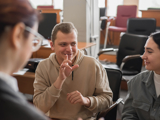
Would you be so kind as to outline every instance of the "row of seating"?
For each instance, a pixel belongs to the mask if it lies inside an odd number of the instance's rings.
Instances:
[[[126,32],[125,34],[121,36],[119,46],[117,50],[117,60],[116,64],[112,64],[108,65],[107,61],[105,64],[106,67],[106,63],[108,67],[117,69],[121,69],[123,75],[135,75],[141,71],[142,63],[142,59],[139,57],[143,54],[144,50],[144,46],[146,41],[151,33],[156,31],[156,20],[153,18],[136,18],[137,7],[134,5],[127,6],[125,5],[119,5],[117,9],[117,15],[115,25],[117,26],[109,26],[108,30],[111,31]],[[111,51],[115,51],[114,47],[113,49],[109,48],[110,49],[101,49],[103,50],[98,53],[98,56],[105,52]],[[104,64],[104,62],[101,63]]]
[[[105,29],[106,27],[106,33],[104,45],[104,48],[106,48],[106,45],[108,36],[109,34],[109,38],[108,43],[112,45],[113,45],[114,41],[114,32],[123,32],[135,34],[144,35],[151,35],[149,34],[156,31],[156,20],[153,18],[135,18],[137,17],[136,12],[137,14],[137,6],[135,5],[119,5],[117,8],[117,15],[115,19],[115,25],[113,26],[107,26],[109,25],[104,23],[104,22],[106,19],[102,21],[101,25],[101,29]],[[106,18],[101,16],[103,15],[106,15],[106,8],[101,8],[100,11],[101,18]],[[113,32],[112,36],[112,40],[110,34],[107,33],[109,32]],[[111,19],[106,20],[110,23],[111,21]]]
[[[118,29],[118,31],[123,30],[127,31],[121,38],[121,39],[118,50],[116,49],[104,49],[97,55],[100,55],[105,52],[107,51],[111,51],[112,50],[117,51],[117,60],[116,64],[111,63],[113,64],[108,65],[108,63],[104,62],[106,63],[102,62],[102,63],[106,70],[108,77],[110,86],[113,92],[113,101],[116,103],[112,105],[111,108],[113,107],[112,111],[108,111],[111,109],[107,109],[106,111],[102,111],[98,116],[97,119],[101,117],[103,117],[106,119],[112,120],[116,120],[117,106],[115,106],[123,100],[121,99],[119,99],[120,85],[121,85],[122,75],[134,75],[140,72],[141,70],[142,62],[142,58],[141,60],[140,55],[142,55],[144,51],[144,45],[148,37],[147,37],[150,33],[155,31],[156,27],[156,23],[155,19],[149,19],[139,18],[135,18],[136,14],[135,12],[134,18],[129,18],[128,20],[128,17],[132,17],[134,16],[129,16],[125,14],[122,15],[121,18],[126,18],[122,20],[118,20],[119,13],[116,19],[118,21],[116,22],[117,26],[115,27],[110,27],[109,31],[113,30],[114,32],[114,28],[118,27],[119,24],[121,28]],[[119,22],[124,22],[128,21],[127,24],[128,27],[126,29],[122,26],[126,24],[123,24]],[[121,7],[123,6],[119,6],[118,12],[122,12]],[[40,28],[44,27],[45,26],[40,26],[39,28],[39,32],[41,32]],[[43,35],[47,38],[48,36],[48,34],[47,33]],[[46,17],[50,14],[47,14],[44,18],[45,21]],[[105,25],[106,20],[101,24],[104,24]],[[134,5],[134,9],[136,9],[136,8]],[[149,29],[147,29],[145,28],[149,27]],[[103,14],[106,14],[106,10],[105,13]],[[43,25],[42,22],[41,25]],[[45,29],[41,30],[44,31],[44,30]],[[149,21],[150,23],[147,22]],[[144,21],[145,19],[145,23]]]
[[[136,6],[118,6],[117,12],[117,16],[115,20],[115,26],[110,26],[107,28],[109,31],[120,32],[126,32],[120,38],[120,43],[118,49],[110,48],[104,49],[101,50],[98,54],[98,56],[106,52],[115,51],[117,52],[116,56],[117,60],[116,63],[112,63],[105,61],[101,61],[102,64],[105,68],[107,72],[110,85],[111,88],[113,92],[113,100],[115,104],[111,106],[111,108],[101,112],[98,116],[97,119],[101,117],[103,117],[106,119],[112,120],[116,120],[117,109],[116,105],[123,101],[121,100],[123,99],[119,99],[119,93],[122,78],[125,81],[124,76],[132,76],[132,77],[140,72],[141,72],[142,65],[142,61],[141,56],[144,52],[144,46],[148,38],[148,37],[151,33],[156,31],[156,20],[153,18],[136,18],[136,14],[137,10]],[[104,24],[107,24],[103,22],[103,26],[101,23],[101,28],[104,29]],[[114,42],[110,40],[111,45]],[[107,35],[108,35],[108,31],[106,30]],[[105,48],[106,44],[105,43],[104,48]],[[104,9],[105,11],[106,13],[106,9]],[[108,22],[110,22],[109,19]],[[107,37],[104,38],[107,39]],[[107,41],[104,42],[107,43]]]

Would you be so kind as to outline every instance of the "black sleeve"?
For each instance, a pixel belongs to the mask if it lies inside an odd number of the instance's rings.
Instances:
[[[0,88],[0,120],[48,120],[48,119],[45,115],[32,105],[26,101],[24,97],[20,94],[16,92],[7,85],[5,84],[2,85],[1,83]]]

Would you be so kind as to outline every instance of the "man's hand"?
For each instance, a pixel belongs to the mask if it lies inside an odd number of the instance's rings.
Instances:
[[[71,67],[70,64],[72,64],[71,60],[69,59],[68,58],[68,54],[67,56],[66,54],[65,59],[62,63],[60,67],[59,74],[59,79],[61,80],[65,80],[72,72],[74,70],[79,67],[79,65],[75,65]]]
[[[74,91],[72,92],[67,94],[67,99],[71,104],[75,104],[78,103],[87,107],[90,107],[91,103],[90,99],[86,97],[82,97],[84,96],[78,91]]]
[[[71,58],[68,59],[68,54],[67,56],[66,54],[65,59],[62,63],[59,70],[59,75],[57,79],[54,83],[53,85],[58,89],[61,89],[65,79],[72,73],[72,71],[79,67],[79,65],[75,65],[71,67],[70,65],[72,65]]]

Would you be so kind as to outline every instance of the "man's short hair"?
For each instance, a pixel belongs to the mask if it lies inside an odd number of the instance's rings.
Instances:
[[[67,34],[72,32],[73,30],[78,34],[77,30],[73,24],[74,23],[68,22],[62,22],[64,23],[60,23],[56,25],[55,26],[52,31],[51,35],[51,39],[54,44],[55,39],[56,41],[56,36],[59,30],[60,31],[63,33]]]

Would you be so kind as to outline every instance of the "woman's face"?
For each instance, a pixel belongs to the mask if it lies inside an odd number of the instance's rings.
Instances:
[[[19,68],[17,68],[17,70],[15,71],[17,71],[25,66],[25,65],[31,56],[32,54],[32,47],[33,43],[32,42],[34,38],[34,35],[33,34],[29,32],[29,33],[28,37],[23,39],[21,45],[22,46],[19,54],[19,59],[17,60],[17,64],[19,64]],[[31,28],[35,31],[37,31],[38,27],[38,23],[34,23],[36,24]]]
[[[158,46],[154,41],[151,36],[150,38],[149,36],[149,38],[146,43],[144,49],[145,47],[145,51],[142,57],[143,61],[144,59],[145,67],[148,71],[149,70],[155,71],[157,74],[160,74],[160,50]]]

